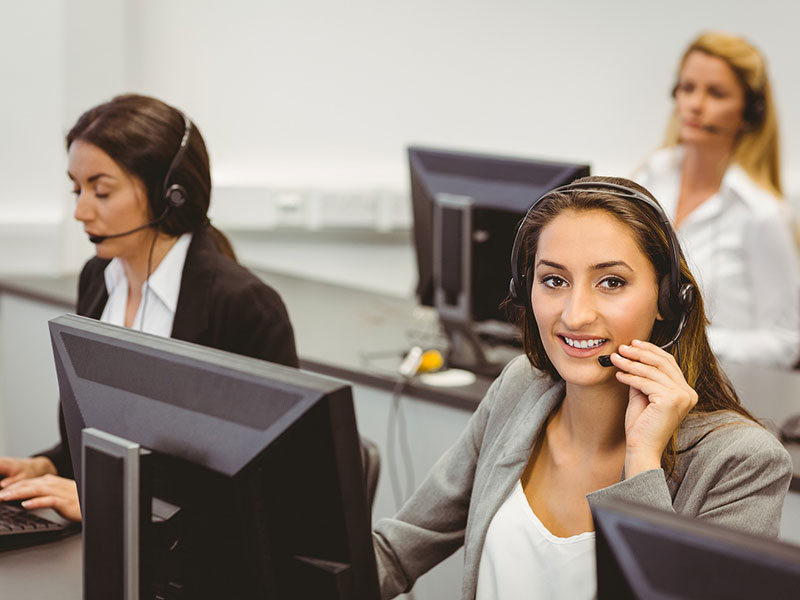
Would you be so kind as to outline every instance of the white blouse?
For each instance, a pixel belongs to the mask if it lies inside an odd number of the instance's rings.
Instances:
[[[800,290],[796,249],[792,237],[788,209],[780,200],[754,182],[740,166],[733,164],[726,170],[718,193],[706,200],[686,217],[676,232],[691,271],[698,281],[710,323],[709,340],[716,355],[726,361],[788,366],[796,362],[800,348]],[[654,195],[672,221],[676,214],[680,188],[680,177],[683,149],[679,146],[657,151],[634,178]]]
[[[508,497],[491,520],[487,533],[480,561],[476,596],[476,600],[581,600],[596,598],[595,532],[586,532],[566,538],[556,537],[541,523],[527,501],[519,480]]]
[[[192,237],[192,233],[184,233],[175,243],[146,282],[142,286],[142,298],[131,328],[170,338],[179,295],[183,269]],[[104,271],[106,287],[109,296],[100,320],[115,325],[124,326],[128,294],[128,281],[120,259],[114,258],[109,262]],[[145,293],[148,297],[145,303]]]

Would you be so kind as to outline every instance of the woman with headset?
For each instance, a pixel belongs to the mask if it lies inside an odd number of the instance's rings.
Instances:
[[[675,109],[668,125],[664,147],[653,155],[633,178],[654,193],[671,219],[705,297],[710,320],[709,339],[716,354],[724,360],[787,366],[795,364],[800,350],[800,291],[798,287],[796,247],[792,237],[788,207],[782,202],[777,118],[764,57],[744,39],[724,33],[703,33],[689,45],[680,62],[677,82],[673,90]]]
[[[282,300],[276,292],[238,263],[228,239],[207,220],[211,188],[209,159],[202,136],[194,124],[178,110],[152,97],[124,95],[86,111],[67,134],[68,170],[76,198],[74,217],[82,223],[88,237],[96,246],[96,256],[87,262],[80,275],[77,313],[118,325],[291,366],[298,366],[292,327]],[[52,507],[69,519],[80,520],[80,510],[62,416],[60,445],[33,458],[0,458],[1,500],[22,500],[26,508]]]
[[[777,536],[783,500],[792,475],[791,460],[782,445],[743,408],[708,345],[703,302],[665,214],[647,190],[625,179],[590,177],[547,193],[534,204],[518,230],[512,258],[513,296],[526,354],[510,362],[489,390],[456,443],[437,462],[426,479],[394,518],[379,521],[373,535],[383,599],[410,590],[417,578],[464,544],[465,549],[462,599],[592,598],[595,594],[594,529],[589,506],[603,497],[624,499],[764,535]]]

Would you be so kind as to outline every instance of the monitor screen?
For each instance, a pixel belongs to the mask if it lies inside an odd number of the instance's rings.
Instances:
[[[796,597],[800,588],[800,547],[708,523],[702,519],[695,519],[628,502],[607,500],[592,509],[596,533],[598,600],[619,600],[661,598],[721,599],[784,598]]]
[[[147,480],[139,487],[152,495],[154,505],[170,507],[165,513],[143,519],[143,552],[155,593],[179,589],[185,598],[259,597],[378,598],[378,586],[360,452],[350,387],[341,381],[181,341],[145,334],[68,314],[49,322],[63,409],[78,485],[93,475],[81,471],[81,434],[88,427],[134,442],[148,452]],[[93,516],[84,512],[87,525]]]

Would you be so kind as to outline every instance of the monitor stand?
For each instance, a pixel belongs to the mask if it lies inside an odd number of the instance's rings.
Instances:
[[[485,377],[493,378],[498,376],[507,363],[507,360],[498,360],[488,352],[474,330],[473,323],[442,318],[440,320],[450,344],[445,362],[448,367],[464,369]]]

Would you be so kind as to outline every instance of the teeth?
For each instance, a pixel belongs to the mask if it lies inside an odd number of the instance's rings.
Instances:
[[[577,348],[583,349],[596,347],[605,342],[606,340],[603,338],[587,340],[574,340],[564,336],[562,336],[566,343],[571,346]]]

